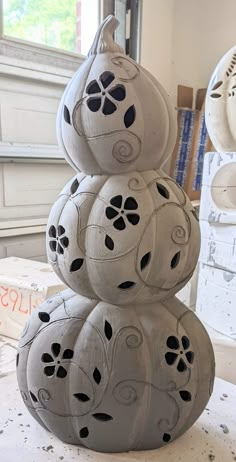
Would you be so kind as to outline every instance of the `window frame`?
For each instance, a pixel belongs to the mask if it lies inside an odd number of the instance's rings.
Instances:
[[[66,77],[70,78],[72,74],[68,70],[75,71],[81,65],[85,58],[84,55],[54,47],[20,39],[18,38],[9,36],[4,34],[3,2],[5,0],[0,0],[0,56],[7,57],[13,60],[24,61],[23,67],[37,70],[45,69],[45,65],[52,66],[58,75],[63,75]],[[99,14],[101,11],[101,0],[98,0],[99,4]],[[20,63],[18,67],[22,67]]]
[[[43,54],[45,58],[43,63],[45,64],[53,62],[53,57],[58,58],[66,58],[67,64],[69,60],[73,62],[74,61],[76,62],[78,68],[78,62],[82,63],[86,56],[75,52],[65,50],[61,48],[53,47],[28,40],[24,40],[4,34],[3,0],[0,0],[0,44],[7,44],[8,48],[11,44],[13,50],[15,46],[25,54],[25,58],[28,59],[31,51],[33,50],[37,55],[41,59]],[[97,0],[98,4],[99,16],[99,23],[103,15],[104,8],[105,3],[108,3],[110,9],[110,0]]]
[[[98,0],[99,24],[108,14],[115,14],[120,22],[121,30],[115,33],[115,37],[120,45],[125,49],[125,38],[121,36],[125,32],[126,28],[124,13],[126,8],[131,12],[130,36],[129,41],[130,55],[138,62],[140,62],[141,54],[141,34],[142,14],[143,0]],[[75,61],[77,65],[82,63],[85,58],[84,55],[54,47],[20,39],[14,37],[8,36],[4,34],[3,1],[5,0],[0,0],[0,43],[2,46],[7,45],[9,53],[11,44],[12,52],[16,46],[26,60],[32,57],[32,49],[39,59],[44,56],[45,60],[43,63],[45,64],[54,62],[54,58],[66,58],[67,64],[68,66],[68,61]]]
[[[54,84],[64,88],[86,58],[84,55],[16,38],[4,35],[3,20],[3,0],[0,0],[0,52],[1,74],[3,78],[20,79],[26,82],[34,81],[37,83]],[[29,160],[48,159],[61,160],[64,156],[55,144],[51,150],[51,145],[45,145],[11,142],[0,141],[0,162],[14,160],[19,162]],[[100,21],[109,14],[114,14],[116,3],[124,3],[125,0],[98,0],[99,4],[99,19]],[[124,22],[122,14],[118,19]],[[140,35],[138,34],[137,40],[140,41]],[[141,4],[143,0],[137,0]]]

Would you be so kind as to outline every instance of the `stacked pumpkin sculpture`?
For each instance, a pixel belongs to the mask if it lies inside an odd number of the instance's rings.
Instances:
[[[79,173],[66,185],[55,203],[49,216],[47,241],[48,257],[56,273],[70,288],[48,300],[32,315],[21,336],[17,358],[17,372],[20,391],[28,410],[40,424],[68,443],[82,445],[98,451],[113,452],[157,448],[173,440],[187,430],[201,414],[211,394],[214,378],[214,360],[212,347],[206,331],[195,315],[173,295],[186,284],[192,274],[198,258],[200,238],[198,221],[191,203],[182,189],[159,168],[172,152],[176,134],[175,115],[168,97],[161,85],[143,68],[127,56],[113,40],[113,33],[117,25],[116,19],[110,15],[100,26],[88,57],[70,82],[62,98],[58,113],[58,139],[68,161]]]

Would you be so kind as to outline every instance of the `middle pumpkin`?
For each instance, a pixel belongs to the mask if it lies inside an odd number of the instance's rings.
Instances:
[[[71,288],[82,295],[121,305],[133,302],[157,301],[173,295],[183,287],[191,276],[198,259],[200,243],[199,228],[193,206],[182,189],[162,171],[149,170],[144,172],[134,172],[121,175],[110,176],[106,175],[90,176],[80,173],[66,185],[52,208],[48,221],[47,242],[48,258],[58,276]]]

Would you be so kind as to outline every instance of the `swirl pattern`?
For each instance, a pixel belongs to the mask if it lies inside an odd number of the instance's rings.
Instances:
[[[136,334],[131,334],[127,336],[126,340],[126,344],[128,348],[138,348],[143,342],[143,337],[140,331],[139,330],[134,328],[136,330]]]
[[[187,232],[186,231],[183,226],[179,225],[175,226],[172,232],[171,237],[174,243],[182,245],[187,244],[188,240]]]
[[[127,405],[127,406],[132,404],[136,402],[138,398],[138,396],[137,389],[127,381],[126,381],[118,383],[114,388],[113,391],[113,395],[116,401],[120,404]]]
[[[124,140],[119,140],[114,144],[112,154],[115,159],[119,162],[121,163],[125,163],[132,162],[136,160],[140,154],[140,149],[134,149],[134,147],[128,141]]]

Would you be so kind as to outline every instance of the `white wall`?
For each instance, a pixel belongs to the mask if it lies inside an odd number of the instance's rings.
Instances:
[[[156,77],[169,93],[171,91],[172,83],[172,72],[171,68],[172,64],[172,57],[173,53],[172,48],[172,41],[174,9],[174,0],[143,0],[142,30],[141,51],[141,64]]]
[[[173,97],[176,103],[177,85],[181,84],[194,87],[195,89],[207,87],[211,75],[217,63],[226,51],[236,43],[235,21],[236,15],[236,0],[143,0],[142,38],[141,49],[141,62],[162,84]]]
[[[236,15],[236,0],[174,0],[173,35],[173,69],[172,94],[176,95],[177,84],[182,84],[193,87],[196,89],[206,87],[213,71],[217,63],[226,51],[236,43],[235,21]]]

